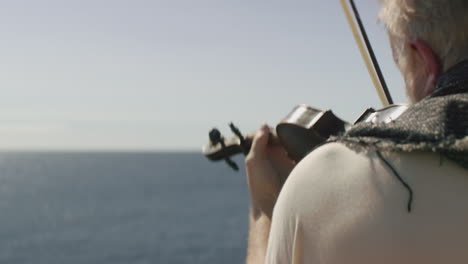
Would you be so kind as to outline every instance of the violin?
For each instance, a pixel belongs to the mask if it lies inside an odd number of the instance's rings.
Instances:
[[[301,160],[309,153],[317,147],[324,143],[332,136],[338,136],[344,133],[353,125],[361,122],[382,123],[388,123],[396,119],[407,110],[408,105],[392,105],[379,110],[368,108],[351,124],[339,118],[330,110],[324,111],[305,105],[298,105],[283,119],[276,125],[275,132],[270,139],[277,141],[284,147],[290,159],[297,163]],[[235,136],[230,138],[225,138],[218,129],[214,128],[209,132],[209,143],[202,147],[202,152],[210,161],[220,161],[224,160],[233,170],[239,170],[238,165],[230,158],[237,154],[248,154],[252,144],[253,134],[243,135],[237,127],[231,122],[230,127]]]
[[[345,15],[364,61],[384,108],[379,110],[368,108],[352,123],[347,122],[339,118],[330,110],[323,111],[306,105],[298,105],[284,118],[277,124],[272,136],[270,136],[270,140],[279,142],[285,149],[292,161],[298,162],[317,147],[324,143],[332,136],[338,136],[343,134],[353,125],[361,122],[386,123],[393,121],[408,109],[408,105],[394,105],[387,86],[357,9],[354,0],[340,0]],[[235,137],[225,138],[216,127],[209,132],[209,142],[202,148],[202,152],[210,161],[225,161],[233,170],[239,170],[238,166],[230,157],[241,153],[247,156],[252,145],[253,135],[243,135],[239,129],[231,122],[229,126]]]

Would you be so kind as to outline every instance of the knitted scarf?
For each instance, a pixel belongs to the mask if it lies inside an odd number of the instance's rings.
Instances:
[[[350,128],[343,136],[332,138],[332,141],[338,141],[357,151],[370,150],[401,152],[412,152],[419,151],[440,153],[468,170],[468,60],[457,65],[442,75],[438,82],[434,93],[417,103],[413,105],[398,118],[390,123],[359,123]]]

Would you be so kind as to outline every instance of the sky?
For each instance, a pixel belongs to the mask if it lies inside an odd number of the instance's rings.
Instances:
[[[207,133],[213,127],[218,127],[229,137],[228,123],[232,121],[244,132],[251,132],[265,122],[273,126],[279,121],[297,104],[306,104],[323,109],[331,109],[345,120],[352,121],[367,107],[381,107],[338,1],[306,0],[277,1],[253,0],[124,0],[16,0],[1,2],[0,7],[0,92],[0,150],[91,150],[198,151],[208,140]],[[393,64],[383,26],[377,23],[377,1],[358,0],[358,7],[364,18],[392,93],[396,102],[406,102],[401,78]]]

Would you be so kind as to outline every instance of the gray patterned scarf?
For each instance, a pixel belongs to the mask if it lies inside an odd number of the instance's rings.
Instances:
[[[442,75],[438,82],[434,93],[412,106],[398,118],[390,123],[360,123],[355,125],[342,136],[331,140],[340,142],[357,151],[373,149],[380,151],[412,152],[416,151],[433,152],[440,153],[468,170],[468,60],[457,65]]]

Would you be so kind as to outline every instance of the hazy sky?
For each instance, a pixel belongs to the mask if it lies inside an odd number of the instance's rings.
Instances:
[[[338,1],[308,0],[289,1],[225,0],[17,0],[1,2],[0,7],[0,31],[2,38],[0,45],[0,149],[61,150],[65,149],[148,150],[196,150],[207,141],[207,131],[215,125],[228,134],[227,123],[232,120],[245,132],[251,131],[264,122],[274,124],[287,114],[294,105],[302,103],[325,109],[330,107],[338,115],[350,121],[368,106],[380,107],[380,103],[365,69]],[[383,27],[376,24],[377,0],[360,0],[366,4],[360,7],[373,38],[394,95],[400,103],[404,100],[402,83],[391,61]]]

